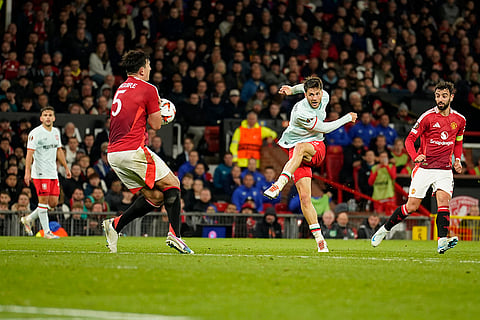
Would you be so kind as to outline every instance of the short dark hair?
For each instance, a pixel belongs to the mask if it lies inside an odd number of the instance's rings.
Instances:
[[[307,92],[307,90],[313,88],[317,88],[321,90],[323,89],[323,84],[320,78],[316,77],[307,77],[304,83],[304,91]]]
[[[435,92],[438,90],[443,90],[447,89],[451,95],[452,94],[455,92],[455,87],[453,83],[445,81],[440,81],[435,87],[434,93]]]
[[[141,67],[145,67],[146,65],[147,60],[150,60],[150,57],[145,52],[138,50],[131,50],[129,51],[123,55],[121,64],[126,71],[127,74],[134,74],[138,72]]]
[[[48,111],[52,111],[54,114],[55,116],[55,111],[54,107],[50,106],[45,106],[47,107],[43,107],[40,111],[40,116],[44,113],[42,112]]]

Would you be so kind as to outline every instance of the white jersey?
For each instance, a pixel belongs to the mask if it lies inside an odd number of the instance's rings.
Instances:
[[[57,158],[57,149],[61,147],[60,132],[58,128],[53,127],[50,132],[41,125],[32,130],[28,135],[27,149],[34,150],[33,158],[34,158],[31,171],[31,177],[34,179],[58,179],[56,160]]]
[[[283,133],[281,138],[278,143],[281,146],[285,148],[290,148],[294,147],[296,143],[303,142],[320,141],[324,141],[324,133],[312,130],[315,126],[317,121],[323,122],[326,117],[326,107],[329,102],[329,94],[323,90],[322,98],[319,107],[315,109],[311,107],[307,99],[305,98],[295,104],[291,113],[289,125]]]

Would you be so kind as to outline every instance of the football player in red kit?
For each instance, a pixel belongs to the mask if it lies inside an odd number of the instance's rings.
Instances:
[[[415,161],[416,165],[411,175],[412,179],[407,203],[397,208],[387,221],[374,235],[371,240],[371,244],[375,247],[379,245],[394,225],[402,221],[411,213],[418,209],[429,187],[432,186],[437,202],[438,209],[436,223],[438,235],[438,253],[442,254],[456,245],[459,237],[448,238],[448,232],[450,219],[449,202],[453,193],[452,153],[455,159],[453,165],[456,172],[460,173],[462,168],[461,161],[463,138],[466,122],[465,117],[451,108],[451,103],[454,97],[454,84],[443,81],[437,84],[434,91],[436,106],[422,114],[411,130],[405,142],[406,149],[410,157]],[[421,140],[420,147],[416,152],[414,144],[419,136]]]
[[[114,96],[111,112],[111,119],[108,150],[108,162],[123,183],[133,193],[141,192],[141,194],[135,201],[121,216],[105,220],[103,224],[107,240],[107,246],[113,254],[117,251],[118,233],[130,222],[164,205],[167,212],[170,225],[170,231],[167,236],[166,244],[182,253],[194,253],[180,237],[180,184],[178,179],[159,156],[147,147],[148,139],[146,124],[156,130],[160,129],[163,119],[160,107],[160,98],[156,87],[147,82],[151,71],[149,56],[141,51],[129,51],[123,56],[122,64],[126,71],[128,78],[119,87]]]

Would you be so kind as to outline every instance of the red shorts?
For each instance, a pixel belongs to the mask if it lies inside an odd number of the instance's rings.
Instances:
[[[320,167],[320,166],[325,158],[326,151],[325,144],[321,141],[313,141],[311,142],[307,142],[313,146],[316,152],[312,158],[310,162],[303,161],[298,169],[294,173],[294,177],[293,177],[295,184],[299,180],[304,177],[312,177],[312,167]],[[289,158],[291,158],[293,154],[294,148],[289,148]]]
[[[35,186],[37,192],[37,196],[59,196],[60,192],[59,183],[58,179],[33,179],[33,182]]]

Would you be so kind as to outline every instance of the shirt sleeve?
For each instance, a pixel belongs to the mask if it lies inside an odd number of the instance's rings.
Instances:
[[[148,115],[156,112],[159,111],[159,107],[160,99],[158,92],[158,91],[155,87],[151,86],[149,86],[147,92],[147,96],[145,97],[146,107],[146,111]]]
[[[466,121],[462,121],[462,123],[460,126],[456,136],[454,149],[454,153],[455,159],[461,159],[462,151],[463,153],[463,136],[465,131]]]
[[[36,150],[36,141],[34,132],[32,130],[28,136],[27,149]]]

